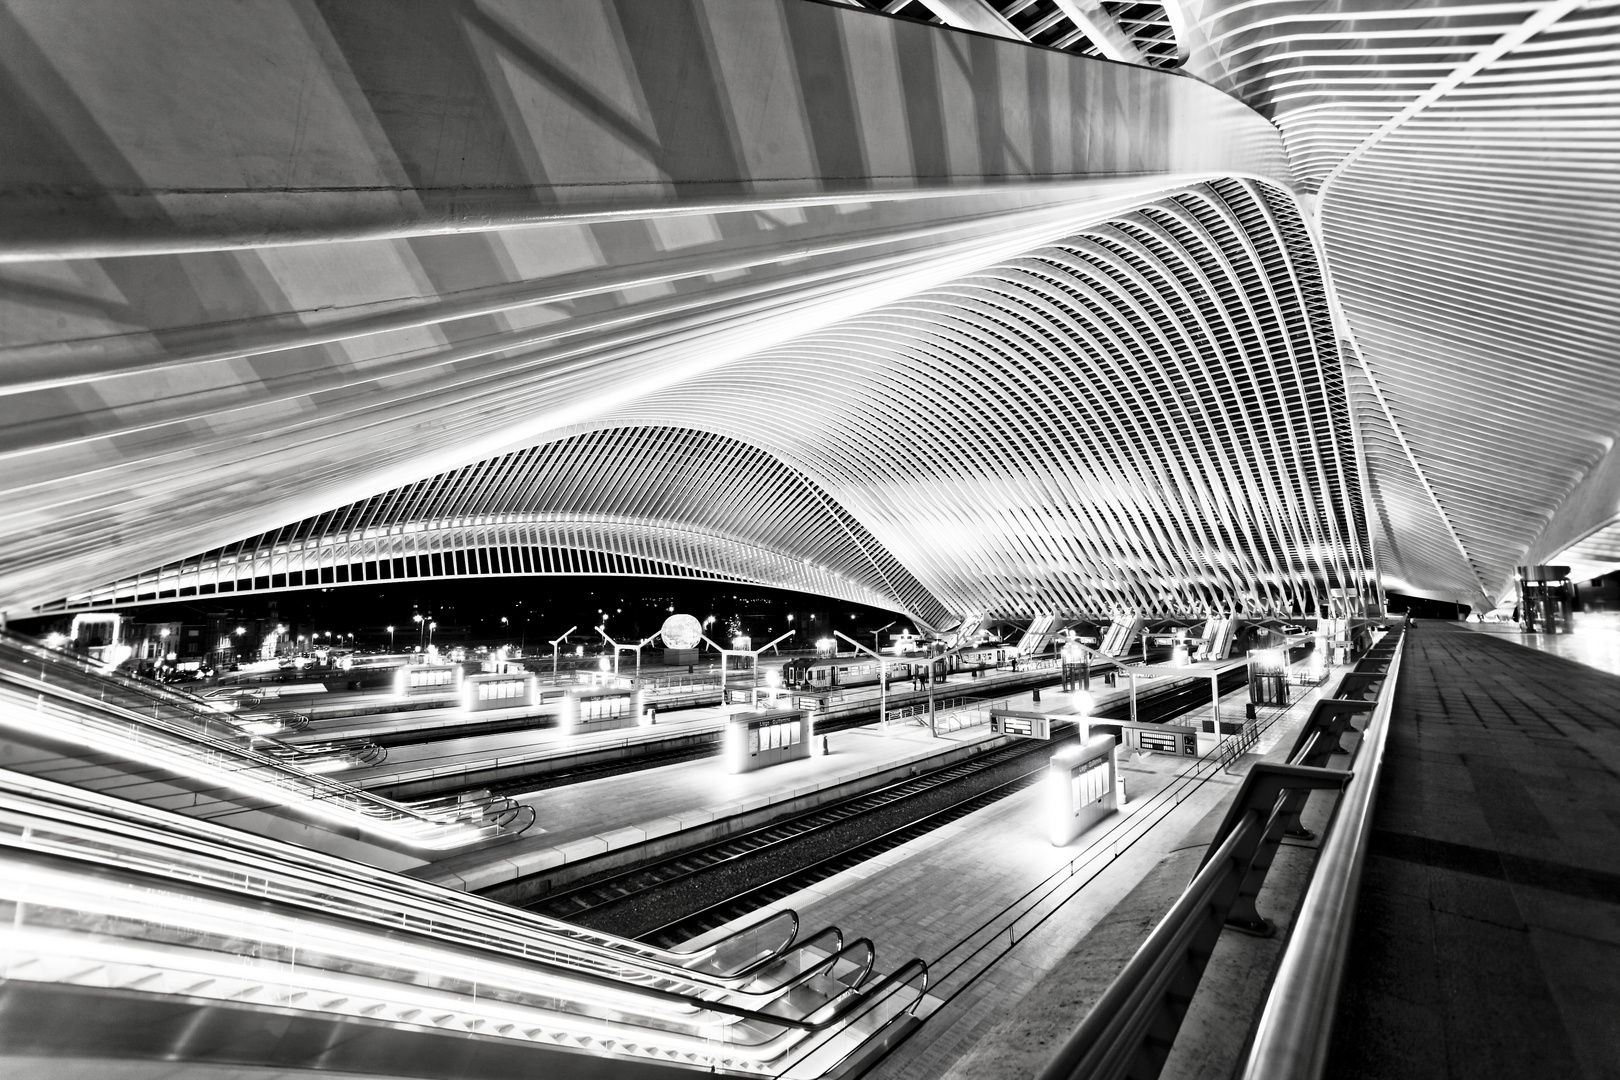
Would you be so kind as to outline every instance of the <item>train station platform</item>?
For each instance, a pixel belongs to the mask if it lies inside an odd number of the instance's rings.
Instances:
[[[454,728],[463,724],[469,730],[525,713],[507,710],[467,713],[445,708],[429,713],[403,713],[391,718],[364,716],[345,722],[315,722],[300,739],[307,741],[340,737],[376,739],[421,730],[420,744],[392,746],[384,764],[343,773],[344,781],[393,798],[415,799],[546,772],[582,762],[588,756],[632,756],[686,743],[715,743],[730,711],[715,705],[657,711],[657,722],[645,727],[617,729],[587,735],[567,734],[550,724],[545,707],[529,711],[536,723],[513,730],[457,737]],[[1031,686],[1055,678],[1051,671],[991,673],[978,680],[960,674],[935,685],[934,693],[941,710],[965,701],[1028,701]],[[838,693],[829,699],[817,725],[832,721],[838,729],[876,715],[881,694],[875,685]],[[925,712],[930,692],[892,688],[887,697],[890,716]]]
[[[1614,675],[1620,675],[1620,612],[1578,612],[1573,615],[1573,632],[1560,634],[1526,633],[1518,624],[1511,622],[1465,622],[1460,625],[1473,632],[1486,634],[1568,659]]]
[[[1328,1070],[1333,1080],[1397,1077],[1513,1078],[1529,1076],[1620,1077],[1620,845],[1620,677],[1574,660],[1523,646],[1498,633],[1425,619],[1409,634],[1394,706],[1381,786]]]
[[[792,802],[810,808],[820,799],[855,794],[863,780],[875,785],[947,757],[971,754],[1006,741],[982,725],[934,737],[921,725],[895,722],[886,732],[876,725],[848,729],[829,736],[830,753],[738,775],[728,775],[718,756],[538,791],[518,799],[535,808],[537,825],[546,831],[491,847],[451,856],[411,872],[414,876],[467,891],[489,890],[563,866],[630,849],[646,852],[650,841],[735,819]],[[720,724],[720,717],[694,719],[682,728]],[[499,898],[517,901],[524,897],[497,892]],[[1027,706],[1029,694],[1009,700]]]
[[[904,1045],[867,1075],[870,1080],[1023,1080],[1035,1074],[1184,888],[1220,818],[1252,762],[1285,753],[1313,703],[1335,685],[1331,682],[1297,694],[1287,709],[1259,708],[1265,729],[1254,746],[1228,768],[1170,754],[1121,754],[1120,767],[1128,787],[1128,805],[1062,848],[1050,843],[1046,788],[1043,781],[771,905],[797,910],[808,925],[832,924],[882,942],[887,962],[917,954],[930,966],[929,1019]],[[1222,696],[1222,715],[1242,715],[1245,689]],[[696,940],[698,944],[740,924],[735,922]],[[1211,713],[1208,705],[1186,718]]]

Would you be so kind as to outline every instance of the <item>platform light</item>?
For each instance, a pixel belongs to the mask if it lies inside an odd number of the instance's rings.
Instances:
[[[1071,693],[1071,703],[1075,713],[1083,717],[1090,717],[1095,706],[1095,699],[1091,693],[1083,689],[1077,689]]]
[[[65,645],[68,639],[65,634],[58,632],[52,632],[46,636],[46,645],[51,648],[58,649]]]

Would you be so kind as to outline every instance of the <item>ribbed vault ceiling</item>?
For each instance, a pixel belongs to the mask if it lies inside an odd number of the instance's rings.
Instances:
[[[435,477],[102,591],[94,599],[147,599],[167,589],[200,587],[192,566],[241,565],[229,578],[254,578],[264,552],[319,550],[379,530],[396,535],[394,555],[425,548],[446,525],[535,523],[542,519],[657,525],[700,536],[729,535],[793,557],[765,578],[720,550],[697,555],[703,568],[734,578],[839,593],[898,607],[938,626],[948,612],[1030,617],[1043,612],[1309,611],[1329,589],[1362,589],[1370,579],[1345,389],[1315,251],[1290,198],[1256,183],[1223,181],[1198,186],[1052,244],[723,367],[617,410],[601,423],[639,425],[590,431]]]
[[[754,446],[708,432],[672,427],[594,430],[436,475],[239,542],[129,577],[66,601],[75,606],[287,588],[294,573],[297,585],[466,575],[585,572],[700,576],[790,588],[906,611],[936,626],[949,614],[867,530],[808,477]],[[585,561],[558,552],[593,553]]]
[[[1613,450],[1620,431],[1620,384],[1614,379],[1620,320],[1620,5],[1600,3],[1385,3],[1208,2],[1188,5],[1198,30],[1188,67],[1248,102],[1278,123],[1303,189],[1316,192],[1329,266],[1353,345],[1351,360],[1381,566],[1393,586],[1479,604],[1501,596],[1516,564],[1550,561],[1620,512],[1620,467]]]
[[[43,8],[0,12],[8,138],[25,151],[0,160],[0,436],[10,519],[0,540],[0,601],[36,603],[102,580],[98,600],[191,575],[275,580],[275,559],[432,569],[431,544],[531,571],[564,551],[597,550],[644,567],[817,589],[937,618],[1117,610],[1298,609],[1377,570],[1390,587],[1481,604],[1499,596],[1517,563],[1604,557],[1620,527],[1619,247],[1620,5],[1572,2],[1487,4],[1177,0],[1163,7],[1063,0],[916,0],[883,10],[988,32],[989,38],[800,0],[464,5],[402,10],[265,1],[179,32],[123,7],[93,27]],[[1208,83],[1026,45],[1193,71]]]
[[[754,437],[817,477],[952,610],[1029,616],[1046,611],[1301,610],[1333,588],[1356,588],[1364,578],[1365,530],[1356,510],[1358,481],[1337,353],[1314,255],[1291,201],[1258,185],[1223,181],[1192,190],[1036,251],[761,354],[633,407],[625,415],[650,422],[697,415]]]

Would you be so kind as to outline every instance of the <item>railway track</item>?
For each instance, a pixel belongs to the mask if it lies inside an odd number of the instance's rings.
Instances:
[[[733,909],[746,910],[749,902],[767,903],[763,890],[795,889],[902,842],[1012,792],[1041,774],[1053,749],[1077,735],[1074,724],[1059,723],[1051,741],[1012,743],[981,755],[712,844],[620,872],[604,874],[538,900],[529,907],[553,917],[631,937],[658,935],[672,940],[696,920],[713,925],[729,920]]]
[[[547,915],[665,946],[680,943],[818,882],[1032,785],[1043,774],[1051,751],[1076,734],[1074,725],[1059,723],[1050,742],[1013,744],[964,762],[679,855],[588,879],[528,905]],[[1201,681],[1138,694],[1137,717],[1145,722],[1164,722],[1209,702],[1209,686]],[[1238,668],[1219,678],[1220,693],[1230,693],[1246,683],[1246,671]],[[1097,711],[1098,719],[1128,719],[1130,704],[1126,700]],[[845,727],[866,721],[850,717]]]
[[[673,947],[872,858],[1037,783],[1045,771],[1045,767],[896,829],[859,847],[847,850],[653,929],[641,935],[641,940],[665,948]]]
[[[555,714],[498,719],[393,733],[374,734],[369,736],[370,741],[385,747],[417,745],[497,734],[520,730],[542,730],[556,727],[558,722]]]

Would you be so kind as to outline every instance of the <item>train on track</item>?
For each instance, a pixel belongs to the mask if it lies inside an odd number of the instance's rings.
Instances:
[[[931,663],[927,657],[911,657],[882,662],[870,657],[856,656],[804,657],[787,660],[782,667],[783,685],[794,690],[819,691],[877,685],[886,669],[891,685],[905,683],[928,671]],[[1004,644],[992,644],[967,649],[932,660],[935,678],[953,673],[1000,669],[1012,665],[1017,649]]]

